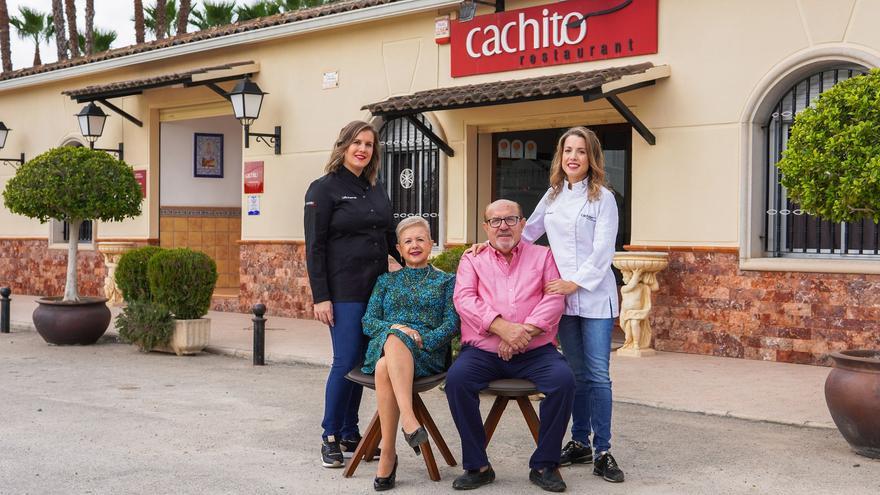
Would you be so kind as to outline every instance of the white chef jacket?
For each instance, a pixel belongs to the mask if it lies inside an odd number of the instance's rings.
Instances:
[[[605,187],[601,187],[601,198],[596,201],[588,201],[587,179],[574,184],[569,190],[569,183],[564,180],[562,189],[555,199],[549,200],[550,190],[543,197],[528,220],[522,234],[524,241],[533,242],[546,232],[558,270],[563,279],[576,283],[579,287],[575,292],[567,296],[564,314],[589,318],[606,318],[617,317],[619,312],[616,280],[611,269],[618,227],[618,210],[614,194]]]

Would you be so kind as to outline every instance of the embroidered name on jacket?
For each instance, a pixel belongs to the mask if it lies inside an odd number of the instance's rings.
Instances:
[[[343,196],[339,199],[343,200],[358,199],[356,196]]]

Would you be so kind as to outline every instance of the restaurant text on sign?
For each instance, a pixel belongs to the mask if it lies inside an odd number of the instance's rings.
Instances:
[[[572,0],[566,2],[480,16],[469,22],[452,22],[451,75],[455,77],[544,66],[657,53],[657,0]]]

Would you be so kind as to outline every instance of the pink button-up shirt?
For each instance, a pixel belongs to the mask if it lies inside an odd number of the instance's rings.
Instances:
[[[548,248],[521,241],[513,250],[509,265],[503,254],[489,246],[478,255],[466,255],[462,257],[458,268],[454,293],[454,305],[461,318],[461,339],[463,344],[471,345],[492,353],[497,353],[501,338],[487,330],[496,316],[515,323],[531,324],[542,329],[543,333],[531,339],[526,351],[545,345],[555,340],[559,321],[565,307],[565,298],[561,295],[545,295],[543,291],[545,284],[560,277],[552,255]]]

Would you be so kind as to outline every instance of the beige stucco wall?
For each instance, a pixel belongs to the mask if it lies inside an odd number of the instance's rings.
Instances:
[[[452,79],[449,75],[449,48],[433,42],[433,12],[371,22],[294,37],[173,58],[99,74],[0,93],[0,117],[14,130],[0,156],[14,156],[22,150],[29,156],[79,135],[73,115],[82,106],[61,95],[61,90],[252,59],[261,66],[255,80],[268,93],[261,116],[251,129],[267,133],[276,125],[282,126],[282,155],[275,156],[265,144],[254,142],[243,153],[243,161],[264,160],[266,182],[261,215],[243,218],[242,235],[245,239],[302,239],[302,199],[309,182],[320,175],[330,147],[340,127],[352,119],[370,117],[360,106],[396,95],[432,88],[649,62],[671,66],[671,76],[650,87],[621,96],[657,137],[657,146],[648,146],[637,133],[633,135],[632,244],[664,245],[739,246],[745,234],[743,205],[763,195],[763,190],[752,191],[749,110],[770,85],[813,50],[866,54],[862,59],[879,58],[880,34],[874,26],[880,15],[880,0],[738,0],[659,0],[659,52],[653,55]],[[584,103],[579,97],[556,100],[432,113],[456,154],[445,165],[446,244],[474,241],[479,231],[476,220],[489,198],[486,189],[490,172],[485,151],[481,159],[478,141],[496,131],[622,122],[622,118],[603,102]],[[137,168],[149,168],[151,186],[143,217],[126,222],[99,226],[98,237],[156,237],[157,229],[158,122],[161,114],[176,108],[212,105],[209,114],[224,113],[219,96],[203,88],[168,88],[122,99],[122,107],[145,122],[143,130],[112,113],[99,146],[112,147],[124,140],[127,160]],[[0,237],[46,235],[47,228],[0,209]],[[320,89],[324,71],[339,71],[339,88]],[[540,3],[508,1],[508,10]],[[0,166],[0,187],[13,169]]]

